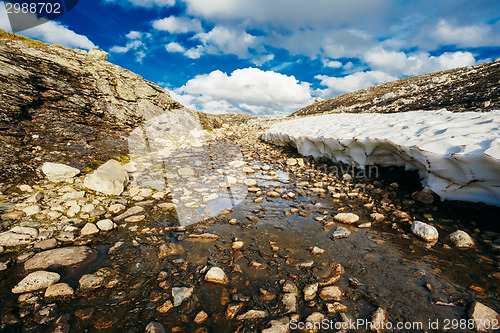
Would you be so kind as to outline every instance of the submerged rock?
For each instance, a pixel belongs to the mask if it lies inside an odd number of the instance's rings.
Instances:
[[[87,246],[77,246],[75,247],[67,247],[54,249],[38,253],[24,263],[24,267],[26,271],[41,270],[51,267],[50,268],[64,267],[79,264],[90,258],[95,252]]]

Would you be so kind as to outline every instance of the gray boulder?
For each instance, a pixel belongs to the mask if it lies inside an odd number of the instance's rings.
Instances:
[[[49,268],[64,267],[78,264],[85,261],[95,254],[93,250],[85,246],[76,246],[74,247],[67,247],[54,249],[38,253],[24,263],[24,267],[26,271],[41,270]]]
[[[52,272],[42,271],[37,271],[32,273],[27,276],[15,286],[12,290],[13,293],[23,293],[37,290],[46,288],[50,286],[59,281],[60,275],[56,273]]]
[[[42,172],[45,174],[49,181],[54,182],[60,182],[67,181],[74,177],[81,172],[79,169],[68,166],[64,164],[57,163],[45,162],[42,166]]]
[[[84,178],[84,186],[89,189],[108,195],[120,195],[124,190],[125,186],[127,186],[129,179],[127,173],[118,161],[111,159],[89,175]]]

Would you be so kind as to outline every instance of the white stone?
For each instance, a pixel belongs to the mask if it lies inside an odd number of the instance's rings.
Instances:
[[[80,212],[81,208],[79,205],[73,205],[68,209],[67,214],[69,217],[73,217],[77,215]]]
[[[174,307],[181,305],[183,301],[191,296],[194,290],[194,288],[190,287],[191,288],[185,287],[173,287],[172,290],[172,296],[174,300]]]
[[[22,210],[26,215],[26,216],[30,216],[36,214],[38,214],[41,210],[39,205],[35,204],[27,207]]]
[[[24,293],[37,290],[46,288],[60,280],[60,275],[56,273],[52,272],[42,271],[37,271],[32,273],[27,276],[15,286],[12,290],[13,293]]]
[[[45,294],[44,293],[45,298],[60,297],[66,297],[73,296],[74,292],[73,288],[66,283],[57,283],[50,286],[46,289]]]
[[[109,160],[109,161],[99,167],[99,168],[89,175],[85,177],[84,182],[85,187],[98,192],[108,195],[120,195],[129,181],[127,173],[119,162],[115,160]]]
[[[21,245],[25,245],[29,244],[35,240],[38,235],[38,230],[34,228],[28,227],[23,227],[17,226],[7,231],[0,234],[0,246],[13,247]]]
[[[113,229],[114,227],[114,222],[109,219],[105,219],[97,222],[97,227],[101,230],[105,231],[109,231]]]
[[[474,246],[474,241],[470,235],[465,232],[461,230],[457,230],[448,236],[451,241],[454,245],[455,246],[459,248],[465,248]]]
[[[359,221],[359,216],[355,214],[351,213],[339,213],[334,216],[334,219],[339,222],[347,224],[353,224]]]
[[[211,282],[214,283],[227,285],[229,281],[228,278],[225,273],[221,268],[217,267],[211,267],[205,276],[205,281]]]
[[[178,174],[182,177],[193,177],[195,174],[194,170],[192,168],[188,167],[183,167],[185,168],[179,168],[178,170]]]
[[[99,229],[95,224],[91,223],[88,223],[81,229],[80,233],[82,236],[93,235],[99,233]]]
[[[439,235],[437,229],[434,227],[430,225],[420,221],[414,221],[411,226],[411,230],[415,235],[428,242],[432,242],[438,240]]]
[[[42,172],[45,174],[49,181],[54,182],[59,182],[68,181],[80,173],[80,170],[63,164],[57,163],[45,162],[42,166]]]

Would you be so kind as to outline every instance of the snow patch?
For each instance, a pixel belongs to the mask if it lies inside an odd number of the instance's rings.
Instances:
[[[369,113],[357,114],[331,114],[290,120],[275,124],[262,135],[263,140],[279,145],[292,144],[303,155],[326,156],[337,162],[341,162],[360,167],[369,165],[392,166],[403,166],[408,170],[418,170],[425,190],[434,192],[443,199],[479,202],[500,206],[500,111],[454,113],[444,109],[436,111],[417,111],[388,114]]]

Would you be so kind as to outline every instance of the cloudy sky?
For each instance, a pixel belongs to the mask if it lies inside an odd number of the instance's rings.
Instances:
[[[490,61],[500,57],[500,0],[418,0],[306,0],[82,0],[73,10],[54,21],[20,32],[21,35],[68,47],[88,49],[98,47],[110,53],[108,60],[133,71],[169,90],[174,98],[186,106],[212,113],[242,112],[263,115],[288,114],[314,101],[316,97],[327,98],[377,84],[405,77]],[[0,4],[0,28],[10,30],[4,6]]]

